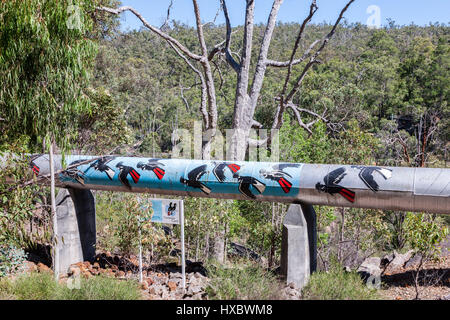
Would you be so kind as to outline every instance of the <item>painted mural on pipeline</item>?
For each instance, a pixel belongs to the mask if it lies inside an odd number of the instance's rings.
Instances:
[[[122,186],[131,191],[141,188],[146,188],[201,193],[207,196],[217,194],[241,194],[248,199],[255,199],[259,196],[288,197],[294,197],[299,193],[300,175],[303,165],[299,163],[288,163],[229,161],[142,158],[132,157],[110,156],[95,157],[89,156],[67,156],[68,169],[59,174],[60,181],[80,184],[87,187],[92,186]],[[356,193],[347,186],[343,185],[342,181],[350,173],[351,181],[355,178],[363,182],[366,188],[375,193],[379,191],[379,180],[389,180],[392,176],[392,169],[375,166],[360,166],[354,165],[339,167],[327,173],[323,178],[318,177],[314,188],[320,193],[327,193],[333,196],[340,196],[350,203],[354,203],[356,199]],[[41,171],[41,166],[48,166],[48,155],[32,155],[30,159],[30,168],[37,177]]]
[[[141,158],[114,156],[95,157],[81,156],[67,156],[68,169],[59,174],[59,178],[61,182],[77,183],[87,187],[94,185],[124,186],[131,191],[140,188],[167,189],[178,191],[200,192],[206,195],[221,194],[241,194],[250,199],[255,199],[259,195],[283,197],[296,195],[299,190],[299,180],[302,164],[292,163],[254,162],[172,159]],[[40,163],[45,166],[48,161],[47,155],[37,155],[30,158],[30,167],[37,176],[40,172]]]

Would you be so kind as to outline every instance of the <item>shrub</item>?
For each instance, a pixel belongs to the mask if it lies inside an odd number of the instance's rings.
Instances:
[[[333,270],[328,272],[319,272],[312,274],[309,283],[302,289],[302,298],[306,300],[373,300],[379,298],[378,294],[375,289],[369,289],[364,283],[356,272],[351,272],[349,273],[337,268],[333,268]]]
[[[282,299],[282,286],[276,276],[257,265],[247,262],[240,261],[227,266],[211,263],[207,267],[210,281],[206,290],[209,298],[215,300],[269,300]]]
[[[149,221],[154,210],[142,210],[142,204],[152,205],[150,201],[144,202],[148,198],[132,194],[115,194],[112,192],[96,192],[96,217],[98,233],[97,249],[114,252],[119,252],[124,255],[128,255],[137,254],[139,242],[139,225],[140,223],[143,250],[145,255],[146,251],[151,251],[154,256],[167,256],[172,247],[170,237],[166,236],[162,228],[161,224],[155,223]]]
[[[88,279],[81,279],[79,289],[71,289],[66,286],[61,286],[56,298],[62,300],[139,300],[141,297],[139,289],[138,282],[131,280],[120,280],[113,278],[102,276],[99,276]]]
[[[28,274],[22,274],[16,279],[12,281],[11,286],[10,293],[14,295],[18,300],[54,300],[57,291],[59,286],[54,279],[53,275],[50,273],[32,273]]]
[[[59,284],[55,282],[54,277],[49,273],[31,273],[29,274],[23,274],[19,276],[14,280],[4,278],[0,280],[0,299],[35,300],[137,300],[141,298],[139,287],[136,281],[127,281],[101,276],[94,277],[87,279],[80,279],[80,285],[79,289],[71,289],[64,283]]]
[[[23,264],[26,259],[26,253],[21,249],[11,245],[0,245],[0,277],[3,277],[9,274],[14,273],[20,270],[20,268]]]

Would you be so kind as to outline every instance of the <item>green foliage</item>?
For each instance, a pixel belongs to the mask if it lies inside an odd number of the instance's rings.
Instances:
[[[353,119],[347,123],[347,130],[341,131],[333,142],[333,147],[332,156],[335,163],[346,164],[353,164],[370,165],[374,164],[374,158],[380,145],[379,139],[372,134],[362,130],[357,120]]]
[[[16,299],[21,300],[51,300],[55,299],[55,294],[59,287],[52,274],[50,273],[24,273],[17,277],[14,281],[10,280],[4,280],[7,281],[11,281],[7,293],[11,295]]]
[[[310,137],[306,131],[298,128],[288,115],[285,115],[285,121],[280,131],[280,153],[281,157],[280,161],[292,162],[315,163],[326,163],[330,156],[331,142],[326,133],[326,125],[322,122],[317,122],[312,129],[313,134]]]
[[[253,265],[247,261],[237,261],[228,266],[225,266],[212,263],[207,266],[208,272],[208,276],[210,280],[206,289],[209,299],[218,300],[270,300],[281,299],[282,285],[280,281],[271,273],[258,266]]]
[[[0,173],[0,242],[13,244],[19,247],[27,247],[32,243],[38,241],[45,241],[45,234],[40,234],[35,230],[29,230],[31,216],[36,206],[35,198],[39,191],[39,187],[32,184],[25,185],[21,184],[25,177],[33,181],[30,170],[28,161],[24,158],[18,157],[12,157],[11,154],[23,154],[29,151],[28,147],[29,138],[24,135],[20,135],[9,143],[0,144],[0,153],[3,157],[3,167]],[[11,182],[18,184],[14,186]]]
[[[137,281],[132,280],[122,281],[116,279],[103,276],[98,276],[87,279],[84,278],[80,279],[80,289],[70,288],[64,283],[59,283],[55,282],[54,277],[49,273],[31,273],[29,274],[22,274],[13,280],[7,279],[0,279],[0,298],[14,300],[138,300],[142,299],[139,288]]]
[[[96,44],[85,36],[92,28],[92,21],[86,13],[94,7],[95,2],[80,0],[61,1],[47,0],[36,0],[18,1],[14,0],[0,2],[0,74],[0,117],[4,119],[0,124],[2,132],[7,131],[9,137],[24,134],[28,135],[33,143],[53,139],[65,151],[72,136],[76,135],[75,126],[78,113],[89,109],[89,99],[83,94],[83,90],[89,83],[89,70],[93,65],[93,59],[96,53]],[[80,10],[71,11],[69,5],[77,6]],[[70,27],[70,23],[78,18],[80,22]]]
[[[442,220],[434,216],[421,213],[417,214],[413,213],[407,213],[404,222],[405,238],[410,247],[424,256],[435,258],[439,255],[439,248],[436,246],[444,240],[449,233],[449,228],[443,224]]]
[[[360,275],[355,272],[345,272],[342,267],[335,266],[333,269],[328,272],[321,271],[312,274],[308,283],[302,290],[302,299],[309,300],[372,300],[381,299],[375,289],[369,289],[361,279]]]
[[[13,273],[18,272],[26,259],[27,256],[23,249],[10,245],[0,245],[0,278]]]
[[[141,228],[141,233],[142,245],[144,250],[152,250],[154,257],[167,256],[172,247],[170,240],[165,234],[160,224],[150,222],[151,216],[153,212],[150,201],[150,207],[147,211],[141,209],[144,204],[145,197],[127,193],[102,192],[97,194],[96,208],[97,226],[99,234],[97,239],[98,243],[97,247],[112,252],[117,251],[125,255],[137,254],[139,242],[139,228]],[[149,204],[148,198],[145,204]]]
[[[56,299],[61,300],[138,300],[142,299],[138,282],[134,280],[121,281],[114,278],[103,276],[98,276],[87,279],[80,279],[80,289],[71,289],[66,286],[61,286],[57,295],[56,294]]]
[[[91,102],[91,108],[85,112],[81,113],[78,131],[78,135],[74,144],[85,154],[99,154],[110,153],[113,147],[130,144],[132,141],[132,133],[126,122],[123,109],[118,107],[110,93],[102,87],[99,88],[86,90],[88,96]]]

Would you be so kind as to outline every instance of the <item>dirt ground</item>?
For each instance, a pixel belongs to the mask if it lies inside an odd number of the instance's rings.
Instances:
[[[441,245],[441,257],[440,261],[425,263],[423,269],[419,275],[419,284],[418,288],[419,294],[419,299],[426,300],[450,300],[450,235]],[[382,276],[382,284],[380,292],[381,296],[385,299],[394,300],[411,300],[416,298],[416,291],[414,283],[415,271],[413,266],[408,268],[401,268],[390,274]]]

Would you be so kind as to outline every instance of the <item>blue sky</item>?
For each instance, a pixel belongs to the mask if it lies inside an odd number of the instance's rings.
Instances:
[[[400,25],[413,23],[421,25],[437,22],[446,24],[450,22],[450,0],[356,0],[344,15],[349,22],[360,22],[365,24],[373,12],[366,13],[369,6],[378,6],[380,15],[381,25],[386,25],[389,17]],[[165,19],[168,5],[171,0],[122,0],[122,5],[129,5],[140,11],[147,21],[157,26],[161,25]],[[285,0],[279,12],[278,21],[289,22],[299,22],[303,20],[308,11],[310,0]],[[316,0],[319,8],[312,21],[316,23],[334,21],[347,0]],[[173,0],[174,2],[171,12],[171,18],[193,26],[195,22],[191,0]],[[229,13],[232,26],[243,25],[245,0],[228,0],[227,5]],[[202,18],[205,22],[213,20],[219,6],[219,0],[198,0]],[[256,0],[255,17],[255,22],[266,22],[273,0]],[[140,21],[128,12],[122,15],[122,30],[137,29],[141,27]],[[225,23],[221,12],[215,23]]]

